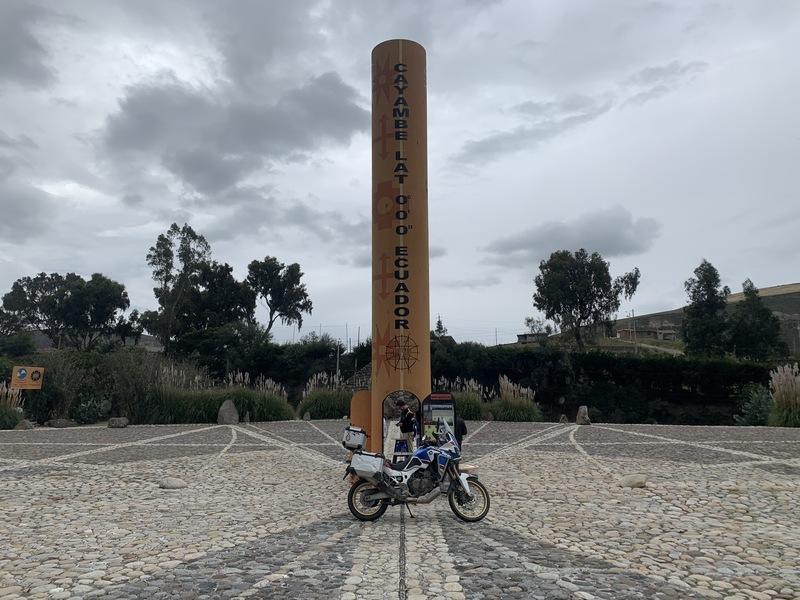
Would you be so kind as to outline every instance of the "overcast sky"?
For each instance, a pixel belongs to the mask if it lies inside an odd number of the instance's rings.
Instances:
[[[216,260],[229,262],[241,278],[249,261],[269,255],[302,265],[315,310],[304,326],[354,338],[370,331],[370,51],[379,41],[399,37],[416,40],[427,48],[432,322],[438,312],[456,339],[493,343],[513,340],[529,314],[537,263],[558,248],[599,250],[618,274],[639,266],[643,279],[634,300],[622,308],[642,313],[681,306],[685,297],[682,283],[705,256],[735,292],[747,276],[760,287],[799,281],[800,254],[800,3],[790,0],[718,2],[566,1],[309,2],[186,0],[0,0],[0,294],[18,277],[39,272],[101,272],[127,285],[133,306],[144,310],[155,305],[145,254],[172,221],[187,222],[209,239]],[[292,338],[292,329],[277,327],[277,339]]]

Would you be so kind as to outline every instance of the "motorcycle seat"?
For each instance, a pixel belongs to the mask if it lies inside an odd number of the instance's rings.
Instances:
[[[390,468],[396,471],[402,471],[407,465],[411,458],[410,456],[409,458],[402,460],[399,461],[395,463],[390,463]]]

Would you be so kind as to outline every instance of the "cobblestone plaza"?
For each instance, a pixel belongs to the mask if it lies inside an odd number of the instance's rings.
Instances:
[[[300,421],[229,426],[142,426],[116,430],[98,427],[0,432],[0,598],[494,598],[581,599],[643,598],[800,599],[800,429],[607,425],[576,426],[533,423],[470,423],[463,460],[475,465],[492,494],[492,510],[483,522],[468,525],[457,520],[444,500],[413,508],[414,520],[395,506],[375,523],[358,523],[347,510],[341,433],[344,421]],[[637,472],[648,476],[647,488],[621,488],[619,478]],[[176,491],[158,488],[164,477],[179,477],[189,485]]]

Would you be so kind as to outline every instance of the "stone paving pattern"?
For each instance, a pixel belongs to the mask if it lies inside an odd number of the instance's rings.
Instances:
[[[492,496],[492,510],[481,524],[465,524],[453,517],[445,498],[413,509],[415,518],[393,507],[376,523],[359,523],[347,511],[341,433],[344,421],[299,421],[229,425],[146,426],[112,429],[100,427],[0,432],[0,598],[354,598],[416,600],[424,598],[649,599],[800,600],[800,430],[595,424],[590,426],[470,422],[464,461],[476,465]],[[619,487],[620,476],[644,472],[649,480],[644,490]],[[169,492],[157,484],[166,476],[182,478],[189,487]]]

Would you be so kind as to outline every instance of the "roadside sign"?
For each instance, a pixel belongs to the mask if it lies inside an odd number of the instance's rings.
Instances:
[[[13,366],[10,389],[32,389],[37,390],[42,388],[44,372],[44,368],[32,366]]]

